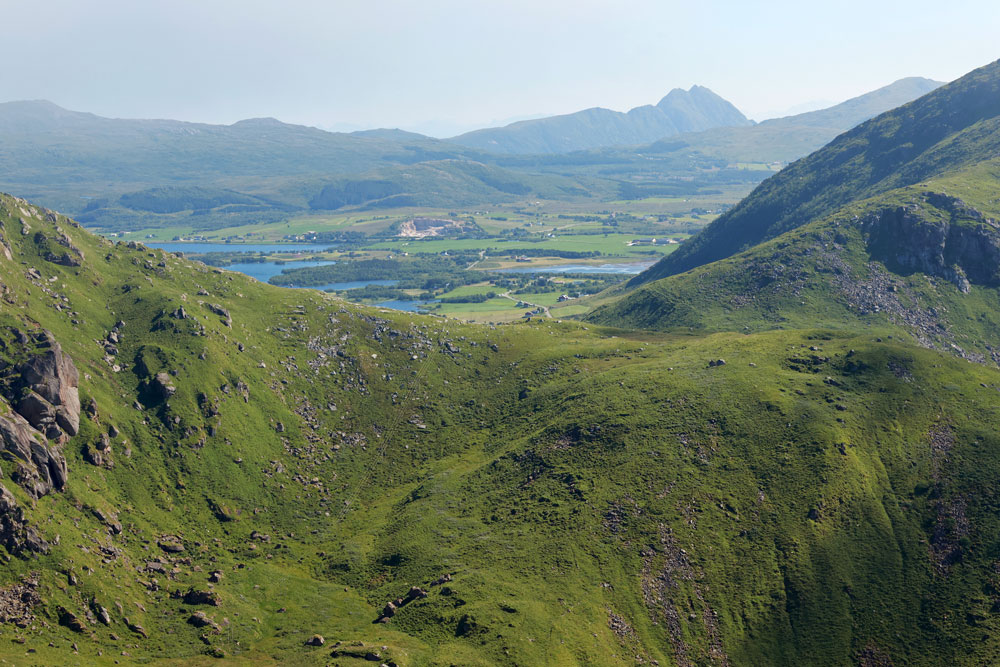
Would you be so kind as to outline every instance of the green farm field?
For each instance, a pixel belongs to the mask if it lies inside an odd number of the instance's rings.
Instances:
[[[588,252],[598,252],[605,256],[614,257],[640,257],[654,255],[666,255],[676,249],[678,245],[650,246],[628,246],[629,243],[641,238],[650,238],[636,235],[612,234],[564,234],[538,241],[526,241],[495,239],[455,239],[401,240],[382,242],[369,246],[374,249],[386,249],[398,252],[423,253],[438,253],[453,250],[491,250],[506,253],[515,252],[519,250],[542,250]],[[671,234],[671,237],[680,238],[687,235]]]

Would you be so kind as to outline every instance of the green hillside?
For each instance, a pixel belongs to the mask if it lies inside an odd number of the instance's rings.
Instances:
[[[824,148],[800,160],[762,184],[753,193],[671,257],[636,279],[635,285],[678,273],[744,250],[848,204],[996,156],[1000,141],[1000,75],[1000,60],[975,71],[911,103],[877,117],[840,136]]]
[[[956,352],[976,362],[1000,362],[993,349],[1000,344],[1000,292],[1000,274],[1000,233],[997,226],[1000,209],[993,194],[1000,183],[1000,161],[990,160],[976,166],[860,202],[737,255],[680,274],[646,284],[588,315],[588,320],[638,328],[757,331],[820,326],[841,329],[889,328],[913,343]]]
[[[1000,73],[1000,63],[977,71],[924,98],[862,126],[770,179],[674,254],[685,253],[687,263],[703,257],[730,256],[657,281],[656,277],[674,269],[669,256],[630,282],[641,286],[587,315],[591,321],[651,329],[744,330],[791,329],[816,325],[849,330],[889,326],[919,345],[954,351],[972,360],[996,362],[998,296],[1000,255],[999,208],[995,193],[1000,182],[1000,161],[996,158],[1000,105],[993,105]],[[899,129],[903,140],[922,137],[923,151],[907,140],[902,150],[891,149],[892,134],[877,134],[890,126]],[[764,215],[781,202],[799,201],[803,192],[815,191],[815,198],[784,208],[784,217],[768,218]],[[730,252],[737,242],[758,233],[770,239],[738,254]],[[950,129],[941,127],[940,118],[958,119]],[[830,167],[850,156],[844,166]],[[948,100],[959,108],[950,112]]]
[[[343,177],[328,183],[308,202],[311,209],[328,210],[352,206],[365,208],[470,206],[478,203],[512,201],[530,196],[553,199],[580,198],[592,196],[594,192],[583,189],[579,183],[565,177],[522,174],[487,164],[463,160],[426,161],[403,167],[391,167],[360,175]]]
[[[802,199],[749,250],[634,289],[576,322],[547,318],[489,327],[350,304],[325,293],[274,287],[176,255],[93,236],[67,216],[0,194],[0,558],[0,659],[12,664],[573,665],[980,665],[1000,662],[1000,430],[1000,214],[995,97],[1000,65],[993,65],[868,124],[768,181],[737,210]],[[163,210],[199,203],[253,206],[231,190],[200,185],[183,191],[149,189],[132,204]],[[436,177],[499,179],[488,167],[452,174],[445,163]],[[333,180],[332,198],[357,191]]]
[[[64,109],[47,101],[0,103],[0,156],[0,177],[9,182],[69,187],[80,181],[87,183],[106,181],[122,184],[150,182],[191,181],[192,172],[199,174],[200,180],[217,179],[255,178],[265,181],[277,174],[285,175],[355,173],[369,170],[387,163],[408,164],[425,160],[477,155],[475,151],[418,135],[353,134],[333,133],[310,127],[288,124],[269,118],[244,120],[230,125],[215,125],[167,120],[112,119]]]
[[[387,664],[872,664],[889,659],[920,664],[984,664],[997,658],[995,556],[1000,468],[993,414],[1000,410],[1000,371],[913,344],[892,322],[872,321],[852,331],[807,323],[799,331],[660,335],[552,321],[486,328],[353,306],[318,292],[283,290],[138,245],[114,244],[90,235],[63,217],[4,196],[0,205],[2,308],[3,516],[0,540],[9,565],[0,575],[5,659],[51,664],[220,660],[234,664],[363,664],[368,653]],[[30,372],[57,344],[75,368],[35,385]],[[72,411],[74,390],[81,406],[74,434],[44,416]],[[58,388],[58,401],[24,403],[44,386]]]

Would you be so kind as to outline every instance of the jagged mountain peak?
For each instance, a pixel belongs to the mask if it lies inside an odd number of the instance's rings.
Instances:
[[[679,88],[673,89],[656,104],[637,107],[623,113],[599,107],[591,108],[568,114],[518,122],[504,127],[478,130],[455,137],[450,140],[470,147],[501,153],[560,153],[609,146],[647,143],[684,132],[698,131],[721,126],[740,126],[752,124],[736,107],[708,89],[700,86],[694,86],[686,91]]]

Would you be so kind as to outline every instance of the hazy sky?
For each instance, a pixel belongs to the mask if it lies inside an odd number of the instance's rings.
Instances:
[[[0,50],[0,100],[48,99],[66,107],[116,117],[152,117],[223,123],[260,115],[317,126],[401,127],[443,131],[541,113],[563,113],[597,105],[620,110],[658,101],[670,88],[706,85],[753,117],[817,100],[840,101],[910,75],[950,80],[1000,57],[1000,4],[997,0],[895,1],[613,0],[0,0],[4,26]]]

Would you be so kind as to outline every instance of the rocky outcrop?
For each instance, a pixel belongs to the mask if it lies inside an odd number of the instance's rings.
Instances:
[[[63,353],[61,346],[48,331],[41,331],[26,337],[29,344],[34,343],[34,349],[28,359],[18,365],[16,369],[20,376],[12,388],[24,396],[15,407],[35,429],[44,432],[52,432],[50,427],[55,426],[71,437],[79,431],[80,403],[78,392],[79,374],[70,357]],[[27,413],[22,412],[21,403]],[[49,439],[54,437],[46,433]]]
[[[117,513],[110,511],[106,511],[98,507],[92,508],[93,515],[113,534],[122,534],[123,528],[121,522],[119,521]]]
[[[68,267],[77,267],[81,266],[81,259],[79,255],[73,255],[67,252],[57,253],[49,252],[44,255],[45,260],[56,264]]]
[[[109,626],[111,625],[111,619],[109,611],[95,599],[90,600],[90,609],[96,619],[104,625]]]
[[[39,584],[37,574],[32,574],[24,579],[19,583],[13,584],[0,589],[0,624],[12,623],[20,628],[27,628],[34,620],[34,610],[42,601],[37,589]]]
[[[57,225],[55,237],[50,237],[40,231],[35,234],[34,241],[39,253],[46,261],[66,267],[80,267],[84,259],[84,254]]]
[[[0,417],[0,444],[3,448],[0,455],[21,464],[17,472],[16,479],[33,498],[41,497],[53,489],[60,490],[64,487],[68,476],[68,472],[65,459],[59,450],[46,444],[40,434],[35,431],[26,420],[16,412],[6,417]]]
[[[110,469],[114,467],[114,460],[112,454],[112,446],[110,436],[106,433],[102,433],[99,440],[88,446],[84,452],[85,459],[90,463],[96,466]]]
[[[58,607],[58,616],[59,624],[75,632],[82,633],[87,631],[87,626],[82,618],[72,611],[62,606]]]
[[[948,280],[964,293],[968,293],[972,284],[995,287],[1000,285],[1000,224],[956,198],[938,193],[926,192],[919,203],[880,210],[862,220],[862,229],[866,233],[868,246],[873,256],[885,262],[891,269],[903,272],[920,272]]]
[[[193,605],[209,605],[217,607],[221,605],[221,600],[216,592],[212,591],[203,591],[192,588],[181,595],[184,604]]]
[[[43,553],[48,551],[49,545],[28,522],[24,514],[24,510],[10,492],[0,484],[0,542],[12,555],[21,556],[31,553]]]
[[[157,397],[161,400],[167,400],[176,393],[176,388],[172,382],[171,376],[167,373],[163,372],[158,372],[150,382],[150,386]]]
[[[184,551],[184,547],[183,543],[179,537],[171,535],[167,535],[160,538],[157,543],[162,550],[169,553],[178,553]]]
[[[201,611],[196,611],[188,618],[187,622],[197,628],[209,627],[216,632],[221,632],[220,626],[203,612]]]
[[[426,598],[429,592],[421,588],[414,586],[411,587],[406,596],[387,603],[377,619],[372,623],[387,623],[396,613],[399,609],[415,600]]]
[[[220,317],[223,324],[231,328],[232,326],[232,318],[228,310],[219,304],[206,304],[209,310]]]
[[[48,331],[41,331],[29,334],[13,329],[13,337],[2,347],[9,362],[0,362],[0,371],[5,371],[6,383],[0,383],[0,392],[7,401],[0,401],[0,409],[7,402],[12,410],[0,417],[0,455],[19,464],[14,479],[35,499],[53,490],[61,490],[65,485],[68,473],[65,459],[59,446],[78,432],[80,421],[80,403],[78,391],[78,371],[70,358]]]

